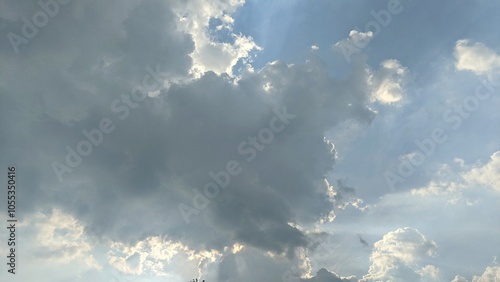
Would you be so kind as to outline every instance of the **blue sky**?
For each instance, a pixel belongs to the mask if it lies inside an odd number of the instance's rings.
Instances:
[[[433,281],[468,282],[496,281],[500,275],[499,255],[500,227],[496,219],[500,204],[500,72],[499,1],[414,1],[408,0],[346,1],[177,0],[82,1],[43,0],[38,4],[31,1],[0,1],[0,164],[4,172],[14,165],[18,174],[16,274],[7,272],[14,267],[3,265],[0,274],[1,281],[33,281],[43,276],[46,281],[187,281],[198,277],[208,282],[251,281],[315,282],[350,281]],[[0,230],[2,256],[11,253],[5,239],[12,235],[4,228]],[[6,210],[7,192],[3,192],[1,209]],[[7,223],[5,212],[0,220]]]

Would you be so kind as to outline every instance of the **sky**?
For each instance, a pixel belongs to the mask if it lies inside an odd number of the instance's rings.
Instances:
[[[500,281],[500,228],[497,215],[500,211],[500,43],[498,34],[500,2],[496,0],[433,1],[429,0],[313,0],[209,0],[80,0],[0,1],[0,223],[0,253],[4,261],[0,270],[0,281],[159,281],[186,282],[196,278],[210,282],[323,282],[418,281],[479,282]]]

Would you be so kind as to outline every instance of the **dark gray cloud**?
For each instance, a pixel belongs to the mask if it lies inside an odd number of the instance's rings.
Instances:
[[[130,243],[155,235],[165,236],[195,249],[223,249],[237,242],[292,258],[297,247],[308,247],[311,243],[306,233],[291,223],[312,223],[329,214],[333,207],[323,180],[335,163],[335,152],[323,133],[347,118],[369,123],[375,115],[368,107],[371,90],[368,68],[363,61],[354,62],[352,75],[342,81],[330,77],[321,60],[313,56],[305,64],[289,65],[276,60],[257,72],[246,71],[238,78],[208,72],[195,80],[188,74],[193,63],[190,55],[195,47],[191,36],[180,30],[169,1],[137,1],[121,2],[75,1],[59,7],[59,13],[15,54],[9,45],[0,45],[0,74],[3,78],[0,87],[0,136],[2,161],[18,165],[22,180],[19,208],[27,215],[35,211],[57,208],[75,217],[85,228],[86,233],[103,241],[109,240]],[[203,191],[205,185],[215,181],[208,175],[227,169],[229,161],[237,161],[240,172],[202,209],[193,206],[194,188]],[[158,83],[157,79],[169,81],[170,87],[157,86],[147,94],[160,96],[135,99],[141,92],[135,87]],[[9,9],[21,9],[23,14],[34,14],[40,7],[23,2],[9,5]],[[1,29],[6,32],[21,29],[19,20],[2,18]],[[189,217],[189,225],[178,208],[180,203],[198,210]],[[262,141],[270,132],[268,128],[274,130],[269,142]],[[91,147],[89,155],[78,152],[88,150],[83,144]]]
[[[369,123],[374,114],[366,107],[369,91],[363,62],[357,65],[352,76],[343,82],[329,77],[317,57],[302,65],[289,66],[281,62],[271,63],[258,73],[244,73],[241,79],[230,84],[226,78],[209,72],[191,83],[174,85],[156,98],[148,98],[136,106],[129,93],[135,85],[142,85],[143,78],[148,74],[147,67],[160,70],[162,76],[185,75],[190,66],[189,54],[194,48],[188,36],[177,31],[167,2],[143,2],[131,4],[121,13],[104,4],[87,2],[68,4],[66,12],[52,28],[38,35],[28,47],[40,44],[36,51],[24,50],[22,54],[13,57],[7,54],[12,50],[2,50],[6,62],[1,71],[12,70],[14,79],[2,84],[2,128],[12,133],[3,137],[6,159],[16,161],[29,176],[25,180],[30,188],[23,194],[26,212],[48,206],[57,206],[75,215],[86,224],[89,233],[116,240],[133,241],[155,234],[165,234],[194,246],[219,249],[234,242],[241,242],[277,253],[287,252],[292,257],[294,247],[308,245],[307,237],[288,222],[314,222],[331,210],[322,178],[331,170],[334,160],[332,149],[324,140],[323,132],[350,117]],[[193,188],[201,189],[210,180],[209,173],[223,170],[229,160],[237,160],[242,170],[218,196],[187,225],[178,209],[179,202],[192,206]],[[70,172],[60,174],[60,183],[52,167],[54,161],[67,166],[68,150],[77,150],[79,142],[87,138],[82,132],[99,128],[103,118],[107,118],[114,130],[103,136],[103,141]],[[247,153],[238,154],[238,146],[268,126],[276,111],[285,110],[296,117],[276,133],[271,143],[259,146],[250,153],[250,144],[243,146]],[[62,40],[55,48],[44,47],[41,42],[55,39]],[[91,25],[77,31],[73,29],[85,20]],[[106,27],[94,29],[93,24]]]
[[[220,248],[231,242],[242,242],[278,253],[308,244],[305,235],[287,223],[297,221],[314,222],[333,208],[325,197],[326,189],[323,185],[322,178],[331,169],[334,159],[330,148],[323,141],[323,130],[334,125],[338,119],[334,102],[336,94],[343,100],[350,92],[304,92],[319,85],[311,83],[290,88],[278,89],[275,94],[267,93],[261,89],[263,72],[240,79],[237,85],[230,85],[222,78],[209,73],[191,84],[174,86],[163,97],[164,110],[154,112],[155,105],[147,101],[120,124],[95,153],[85,159],[85,163],[67,176],[69,180],[88,175],[98,176],[87,183],[95,193],[86,205],[93,206],[80,216],[89,220],[89,229],[97,233],[129,240],[139,239],[149,233],[159,232],[211,248]],[[202,189],[210,181],[209,172],[220,172],[231,159],[240,163],[242,172],[231,180],[228,186],[199,214],[191,217],[192,222],[187,226],[177,207],[180,202],[191,206],[194,195],[192,188]],[[297,117],[261,151],[256,150],[255,160],[247,161],[251,156],[238,154],[238,146],[267,125],[274,114],[272,110],[284,108]],[[300,102],[301,95],[312,95],[333,106],[330,113],[312,106],[306,110]],[[317,77],[320,73],[308,73],[304,70],[307,66],[285,67],[291,74],[285,77],[290,84],[305,76]],[[113,230],[112,222],[122,213],[126,213],[131,226],[140,226],[140,234],[132,230]],[[359,102],[360,111],[339,110],[346,116],[366,115]],[[118,206],[135,201],[140,211]],[[324,89],[339,88],[330,80],[325,80]],[[256,85],[252,88],[242,88],[251,81]],[[264,72],[277,67],[271,64]],[[146,223],[140,218],[149,218]]]

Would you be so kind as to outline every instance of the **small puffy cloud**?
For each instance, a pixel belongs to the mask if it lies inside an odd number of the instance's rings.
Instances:
[[[391,59],[384,61],[380,64],[380,68],[371,75],[370,82],[373,88],[372,96],[372,100],[384,104],[392,104],[402,100],[404,91],[403,85],[407,79],[408,70],[404,67],[396,60]]]
[[[372,39],[374,36],[372,31],[365,32],[361,32],[356,30],[351,30],[348,38],[343,39],[339,41],[333,45],[333,50],[342,54],[347,62],[351,62],[351,55],[360,53],[362,49],[366,47],[367,45]]]
[[[440,278],[440,269],[437,267],[433,265],[425,265],[421,270],[421,276],[422,276],[421,280],[424,281],[441,281]]]
[[[490,158],[490,161],[486,164],[482,166],[471,169],[471,170],[463,175],[464,179],[472,183],[476,183],[490,187],[500,192],[500,151],[496,151]]]
[[[466,39],[456,41],[455,51],[454,53],[456,60],[455,66],[457,70],[464,70],[473,72],[479,75],[491,75],[492,72],[497,70],[500,66],[500,56],[491,49],[484,44],[479,42],[473,43]]]
[[[331,272],[324,268],[320,268],[315,276],[308,279],[300,279],[300,282],[354,282],[358,281],[355,276],[343,277],[340,276],[333,272]]]
[[[355,30],[351,30],[349,34],[348,38],[343,39],[338,42],[334,44],[334,48],[337,49],[347,48],[351,47],[355,47],[359,49],[363,48],[372,40],[373,36],[373,32],[370,31],[366,32],[362,32]]]
[[[455,276],[453,280],[450,282],[467,282],[469,281],[465,278],[459,275]]]
[[[245,63],[249,61],[253,51],[261,50],[251,37],[234,33],[232,29],[234,20],[231,16],[237,8],[242,6],[246,2],[241,0],[219,1],[213,1],[193,0],[174,3],[174,11],[178,17],[178,27],[184,32],[191,35],[194,42],[195,48],[191,56],[193,60],[193,64],[191,70],[192,74],[198,77],[205,72],[212,71],[218,74],[226,73],[231,75],[233,67],[241,60]],[[213,32],[224,33],[223,36],[214,35]],[[211,26],[210,22],[217,22],[217,26]]]
[[[483,274],[480,276],[475,276],[472,278],[472,282],[487,282],[500,281],[500,266],[495,266],[491,267],[487,267]]]
[[[474,282],[493,282],[500,281],[500,266],[488,266],[485,270],[483,274],[479,276],[480,275],[475,275],[473,276],[471,281]],[[469,282],[469,280],[462,276],[458,275],[450,282]]]
[[[33,240],[34,244],[32,254],[35,260],[56,263],[62,263],[66,264],[75,260],[80,260],[89,267],[100,269],[102,267],[97,265],[94,258],[91,253],[93,246],[90,240],[86,235],[84,231],[84,226],[76,219],[72,216],[64,213],[60,210],[54,209],[49,213],[43,213],[39,212],[25,219],[29,222],[27,227],[22,227],[28,229],[35,228],[27,234],[34,236]]]
[[[453,171],[449,165],[443,165],[438,168],[436,178],[429,183],[424,187],[417,188],[410,191],[412,195],[424,197],[432,197],[441,196],[449,198],[449,203],[456,203],[460,200],[466,200],[470,206],[471,200],[463,197],[473,192],[488,192],[485,190],[478,189],[478,185],[484,188],[492,189],[496,191],[500,191],[500,150],[491,155],[488,162],[484,164],[466,164],[460,159],[456,160],[460,167],[460,171]]]
[[[432,281],[427,278],[439,275],[438,271],[433,265],[426,265],[422,266],[421,262],[427,257],[435,254],[437,247],[436,243],[429,240],[417,230],[406,227],[388,233],[379,241],[374,244],[374,248],[370,258],[371,264],[367,275],[363,277],[362,281]]]
[[[392,104],[398,102],[402,99],[404,91],[403,88],[403,84],[408,80],[408,69],[402,66],[399,61],[393,59],[389,59],[382,62],[379,69],[375,71],[366,70],[370,75],[370,85],[372,88],[372,94],[371,98],[373,102],[376,101],[382,104]],[[350,33],[348,38],[340,40],[333,47],[334,51],[342,53],[347,61],[347,62],[351,62],[351,56],[362,52],[360,51],[370,42],[373,37],[372,31],[364,32],[353,30]]]

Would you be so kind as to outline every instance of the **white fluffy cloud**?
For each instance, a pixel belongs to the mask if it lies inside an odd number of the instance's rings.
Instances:
[[[171,279],[176,281],[193,274],[206,276],[207,270],[207,266],[221,259],[223,255],[226,255],[239,248],[238,245],[225,249],[228,253],[213,251],[202,251],[192,250],[181,243],[172,241],[160,236],[151,236],[133,244],[118,242],[111,242],[107,254],[107,263],[112,267],[116,269],[120,275],[133,278],[142,275],[147,275],[153,277],[160,277],[163,279]]]
[[[496,151],[490,158],[490,160],[487,164],[472,169],[463,176],[465,180],[470,181],[468,182],[484,185],[496,190],[496,191],[500,192],[500,151]]]
[[[49,214],[36,213],[33,217],[28,219],[28,225],[33,225],[35,228],[36,237],[33,242],[36,242],[33,252],[37,258],[46,262],[61,263],[68,263],[76,259],[82,259],[90,263],[94,267],[93,261],[94,259],[90,253],[92,246],[84,232],[84,226],[79,223],[76,219],[69,215],[63,214],[59,209],[55,209]],[[96,264],[95,267],[100,268]]]
[[[463,39],[456,42],[455,50],[456,66],[457,70],[465,70],[473,72],[479,75],[491,75],[492,71],[497,71],[500,66],[500,56],[493,50],[482,43],[479,42],[473,43],[469,40]]]
[[[465,278],[459,275],[458,275],[450,282],[467,282],[469,281]]]
[[[473,274],[478,273],[491,258],[497,255],[496,250],[491,250],[491,246],[498,244],[498,230],[490,213],[498,206],[500,198],[497,189],[496,171],[498,152],[494,152],[487,163],[466,164],[463,160],[456,159],[454,164],[438,165],[430,183],[410,191],[386,196],[379,202],[370,208],[368,218],[364,219],[368,222],[376,222],[383,226],[392,226],[404,221],[431,237],[438,244],[440,249],[436,249],[434,244],[415,232],[411,232],[418,240],[407,240],[418,242],[426,242],[418,255],[406,248],[411,245],[414,249],[418,245],[391,243],[390,238],[405,241],[405,237],[393,234],[376,243],[369,274],[365,278],[376,280],[374,273],[381,277],[392,277],[398,275],[409,277],[413,276],[414,281],[441,281],[455,277],[455,281],[470,281]],[[470,265],[471,270],[465,271],[461,269],[449,270],[449,263],[460,265]],[[419,214],[416,220],[408,220],[411,214]],[[459,256],[462,252],[467,252],[468,256]],[[427,255],[436,253],[436,258]],[[491,273],[492,269],[488,269],[486,273]],[[427,222],[434,222],[430,226]]]
[[[98,243],[97,240],[85,232],[85,227],[77,218],[58,209],[46,209],[49,211],[41,212],[41,211],[23,216],[21,220],[16,223],[16,238],[15,245],[9,246],[16,250],[17,267],[16,268],[16,277],[20,281],[28,281],[33,279],[33,275],[42,276],[49,281],[71,277],[90,271],[102,271],[104,264],[98,260],[95,254],[95,248]],[[49,269],[55,265],[61,270],[57,272],[44,273],[44,269]],[[0,274],[0,278],[7,281],[10,274],[5,271]],[[8,234],[3,229],[0,233],[2,237],[7,238]],[[22,258],[23,264],[22,268],[19,267],[19,262]],[[2,249],[6,254],[8,249]],[[7,220],[3,216],[2,220]]]
[[[354,282],[358,280],[353,276],[347,277],[343,277],[339,276],[335,273],[333,273],[324,268],[321,268],[323,269],[318,270],[317,274],[313,277],[308,279],[301,279],[300,282]]]
[[[392,104],[398,102],[403,99],[404,90],[403,88],[404,84],[408,78],[408,70],[404,67],[396,60],[385,60],[380,65],[380,69],[376,71],[371,75],[370,82],[373,88],[372,97],[373,101],[377,101],[383,104]]]
[[[472,280],[472,282],[481,282],[500,281],[500,268],[499,266],[495,266],[493,267],[487,267],[483,274],[480,276],[474,276]]]
[[[478,163],[470,165],[466,164],[460,159],[455,160],[461,171],[453,171],[449,165],[442,165],[437,172],[438,177],[426,186],[411,190],[412,195],[424,197],[440,196],[449,198],[448,202],[453,205],[459,201],[465,201],[470,205],[474,204],[472,200],[466,197],[474,197],[474,193],[484,193],[490,190],[499,192],[500,181],[499,177],[500,165],[500,152],[496,151],[491,155],[488,162],[484,164]]]
[[[388,233],[379,241],[374,244],[373,252],[370,258],[371,264],[368,274],[363,277],[363,281],[429,281],[428,277],[436,276],[438,271],[434,266],[425,264],[426,257],[434,255],[436,251],[437,247],[436,243],[425,238],[426,237],[416,230],[405,227]]]
[[[362,49],[366,47],[373,38],[374,37],[373,32],[369,31],[365,32],[361,32],[356,30],[351,30],[348,38],[343,39],[333,45],[333,50],[342,54],[347,62],[351,62],[351,56],[362,53]]]
[[[373,102],[378,102],[382,104],[393,104],[402,100],[404,92],[403,86],[408,79],[408,69],[402,66],[398,60],[393,59],[389,59],[380,63],[380,68],[377,70],[366,69],[370,74],[370,84],[373,88],[371,98]],[[358,60],[362,57],[363,51],[362,49],[366,47],[373,37],[373,31],[363,32],[355,30],[349,32],[349,37],[341,40],[333,46],[334,51],[340,52],[349,63],[355,58]]]
[[[198,76],[207,71],[212,71],[218,74],[226,73],[233,74],[233,68],[241,59],[243,63],[247,63],[251,58],[252,52],[260,49],[256,44],[251,37],[234,33],[232,29],[234,20],[231,16],[237,8],[241,7],[245,1],[240,0],[220,1],[210,1],[195,0],[191,1],[185,1],[176,3],[174,9],[179,19],[179,28],[191,36],[194,42],[195,48],[191,56],[193,59],[193,65],[191,70],[194,75]],[[210,26],[211,21],[218,21],[217,26]],[[213,34],[225,32],[224,36],[218,36]]]

